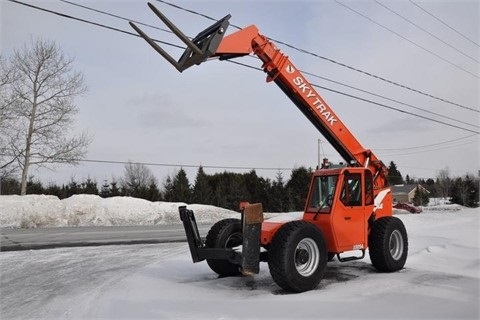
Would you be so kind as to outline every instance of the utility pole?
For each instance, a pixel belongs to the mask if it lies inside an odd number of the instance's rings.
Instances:
[[[318,139],[318,160],[317,169],[320,169],[321,167],[321,139]]]

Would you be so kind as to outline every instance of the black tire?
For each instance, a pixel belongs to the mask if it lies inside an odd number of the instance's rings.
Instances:
[[[241,222],[239,219],[223,219],[214,224],[208,233],[206,238],[205,247],[210,248],[232,248],[241,245],[243,240]],[[235,276],[240,274],[240,266],[227,260],[217,259],[206,259],[207,263],[212,270],[221,276],[225,277],[228,276]]]
[[[273,237],[270,247],[268,262],[270,273],[275,282],[282,288],[288,291],[297,292],[302,292],[314,289],[323,277],[327,261],[327,251],[324,238],[320,230],[315,226],[308,222],[302,220],[289,222],[282,226]]]
[[[369,251],[370,259],[373,265],[378,271],[389,272],[398,271],[404,267],[408,253],[408,236],[403,222],[398,217],[383,217],[378,219],[374,222],[369,235]]]
[[[329,262],[334,260],[336,254],[332,252],[328,252],[327,257],[327,261]]]

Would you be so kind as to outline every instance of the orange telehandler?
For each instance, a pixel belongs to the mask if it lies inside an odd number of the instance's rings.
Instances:
[[[329,168],[324,166],[313,173],[302,219],[288,222],[264,221],[261,204],[241,203],[241,219],[224,219],[214,224],[203,241],[199,233],[194,213],[184,206],[179,208],[193,261],[197,262],[206,260],[211,269],[221,276],[250,275],[258,273],[260,261],[267,262],[272,277],[279,286],[287,291],[300,292],[314,289],[323,277],[327,262],[336,256],[342,262],[364,258],[367,247],[373,266],[379,271],[390,272],[402,269],[406,261],[408,249],[408,240],[406,230],[401,220],[392,216],[392,195],[387,183],[387,168],[371,151],[363,147],[291,61],[266,37],[260,34],[256,26],[252,25],[225,36],[225,32],[229,24],[230,14],[190,39],[186,36],[153,5],[147,4],[152,10],[188,47],[177,61],[133,23],[129,23],[153,48],[181,72],[194,65],[198,65],[211,58],[223,60],[254,54],[263,62],[262,68],[267,75],[267,82],[275,82],[345,160],[348,166],[340,168]]]

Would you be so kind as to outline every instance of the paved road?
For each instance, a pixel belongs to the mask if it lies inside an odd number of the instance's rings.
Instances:
[[[1,238],[0,243],[0,251],[40,249],[59,247],[90,246],[113,244],[131,244],[171,242],[186,241],[183,225],[157,225],[155,226],[88,227],[36,228],[38,229],[10,229],[4,228],[0,229]],[[205,236],[211,226],[208,225],[199,225],[200,235]]]

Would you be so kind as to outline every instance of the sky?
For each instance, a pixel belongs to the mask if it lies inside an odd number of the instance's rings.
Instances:
[[[229,13],[231,24],[243,27],[254,23],[264,35],[315,54],[306,54],[281,44],[276,44],[299,69],[314,75],[305,75],[311,83],[376,102],[384,106],[369,103],[324,89],[316,89],[365,148],[369,148],[386,164],[393,160],[402,174],[415,178],[435,178],[440,170],[448,168],[452,177],[480,171],[479,54],[480,4],[476,1],[415,1],[175,1],[178,6],[219,19]],[[38,37],[56,42],[67,56],[74,58],[74,68],[83,73],[88,92],[75,100],[79,110],[72,134],[86,132],[93,138],[85,159],[112,162],[137,162],[155,164],[149,167],[160,182],[183,167],[193,183],[198,164],[207,167],[206,172],[237,171],[231,167],[255,168],[260,176],[274,179],[280,168],[285,180],[289,178],[291,168],[302,166],[315,168],[319,158],[327,157],[335,163],[343,160],[274,83],[267,83],[263,72],[226,62],[213,60],[179,73],[140,38],[77,21],[2,0],[0,4],[0,43],[2,55],[10,56],[13,50]],[[84,162],[75,167],[64,165],[31,171],[32,175],[44,182],[66,183],[72,178],[80,180],[90,177],[100,182],[123,176],[124,164]],[[163,24],[150,10],[145,1],[78,1],[83,5],[112,14],[164,28]],[[127,21],[58,1],[34,1],[36,6],[132,32]],[[158,1],[151,1],[189,36],[193,36],[211,24],[210,20]],[[154,38],[181,45],[173,34],[147,27],[141,28]],[[259,60],[245,57],[236,61],[260,68]],[[180,57],[181,50],[165,47],[173,56]],[[237,29],[230,27],[227,34]]]
[[[368,252],[362,260],[340,263],[337,259],[328,263],[322,280],[317,289],[299,294],[288,294],[277,286],[270,275],[267,263],[260,263],[260,273],[252,277],[218,277],[205,262],[193,263],[186,243],[65,248],[4,252],[0,253],[0,282],[2,290],[0,312],[5,319],[250,319],[319,319],[320,312],[323,319],[478,319],[480,313],[479,304],[479,208],[464,208],[454,205],[425,207],[421,214],[395,213],[405,225],[409,240],[408,257],[404,269],[391,273],[379,273],[372,267]],[[113,222],[120,224],[124,221],[124,213],[118,210],[115,202],[90,195],[78,195],[68,199],[52,201],[52,197],[28,195],[22,197],[5,195],[4,214],[18,220],[20,208],[26,220],[44,220],[62,222],[58,217],[58,203],[65,203],[65,209],[75,207],[77,212],[84,211],[96,225]],[[133,214],[132,218],[139,217],[138,224],[150,222],[152,202],[124,197],[122,203],[123,207],[145,214]],[[174,215],[178,222],[177,212],[169,212],[165,203],[162,214],[167,218]],[[276,218],[299,218],[302,214],[288,213]],[[214,209],[214,214],[206,215],[213,224],[219,217]],[[196,213],[203,207],[197,204]],[[108,210],[97,210],[101,206]],[[209,211],[213,208],[203,206]]]

